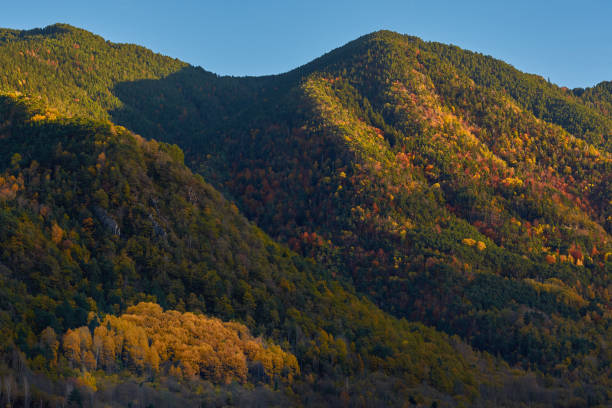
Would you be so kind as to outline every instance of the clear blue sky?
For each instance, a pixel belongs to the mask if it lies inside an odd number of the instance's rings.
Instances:
[[[238,75],[258,75],[284,72],[303,64],[361,35],[381,29],[387,29],[418,36],[426,40],[450,43],[502,59],[524,71],[539,74],[558,84],[572,88],[591,86],[603,80],[612,80],[612,0],[555,1],[523,0],[504,1],[492,0],[471,1],[385,0],[370,1],[272,0],[165,1],[151,0],[74,0],[38,1],[22,0],[3,2],[0,14],[0,27],[27,29],[62,22],[84,28],[115,42],[136,43],[219,74]]]

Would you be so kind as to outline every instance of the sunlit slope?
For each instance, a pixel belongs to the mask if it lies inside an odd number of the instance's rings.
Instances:
[[[123,368],[136,375],[198,376],[223,383],[235,380],[274,383],[276,377],[289,388],[296,377],[302,394],[291,398],[319,398],[316,388],[321,381],[332,381],[328,387],[342,387],[347,377],[364,384],[380,381],[400,384],[391,400],[400,402],[405,395],[424,395],[420,385],[427,383],[440,395],[469,400],[478,396],[476,384],[487,382],[456,349],[460,342],[430,328],[388,316],[369,301],[336,282],[323,268],[277,244],[237,212],[237,208],[184,166],[182,152],[175,146],[146,140],[110,122],[62,118],[24,97],[2,96],[0,110],[1,136],[0,215],[1,316],[3,357],[19,351],[26,364],[46,370],[54,378],[67,381],[80,370],[97,368],[96,353],[117,352],[106,359],[111,373]],[[166,308],[207,314],[244,323],[256,335],[266,336],[297,358],[294,362],[282,353],[250,358],[256,367],[258,361],[271,371],[262,371],[258,377],[247,377],[238,361],[218,369],[188,361],[175,345],[171,353],[150,349],[156,337],[147,341],[134,318],[125,323],[119,316],[129,306],[142,301],[157,302]],[[94,345],[96,326],[105,326],[106,334]],[[52,332],[62,341],[60,349],[51,347]],[[129,332],[135,336],[133,341],[115,349],[126,341]],[[155,333],[162,335],[170,327],[160,327]],[[160,315],[158,325],[172,317]],[[117,346],[105,346],[107,337]],[[173,327],[191,323],[169,322]],[[215,359],[215,355],[199,356],[203,359]],[[352,398],[361,398],[356,388]],[[63,361],[55,352],[67,357]]]
[[[34,96],[40,96],[46,104],[65,114],[83,114],[100,119],[108,117],[107,111],[121,106],[121,102],[111,92],[114,85],[120,82],[144,79],[160,79],[187,66],[184,62],[154,53],[144,47],[128,44],[118,44],[107,42],[101,37],[80,29],[64,24],[56,24],[42,29],[22,31],[0,28],[0,90],[9,92],[18,91]]]
[[[598,376],[605,383],[608,373],[605,363],[592,371],[583,364],[586,358],[610,355],[606,340],[610,313],[610,179],[612,162],[608,147],[609,118],[569,92],[487,57],[393,33],[379,32],[359,39],[283,76],[256,78],[213,78],[200,69],[187,69],[159,81],[140,81],[119,85],[116,89],[126,108],[113,113],[117,120],[150,136],[179,143],[187,151],[187,162],[237,201],[243,212],[271,235],[333,270],[392,314],[424,322],[460,336],[479,348],[503,355],[508,361],[563,376],[573,372],[587,382]],[[535,102],[540,93],[543,109]]]

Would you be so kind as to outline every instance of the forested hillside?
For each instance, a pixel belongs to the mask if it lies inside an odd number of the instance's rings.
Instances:
[[[234,383],[255,385],[263,390],[252,394],[241,388],[226,390],[227,395],[249,404],[264,401],[280,405],[345,401],[399,404],[402,399],[468,401],[480,398],[478,384],[506,395],[505,386],[539,390],[535,383],[513,385],[523,376],[499,366],[500,381],[486,379],[500,362],[491,357],[477,355],[460,341],[422,325],[392,318],[332,279],[322,268],[278,245],[238,214],[236,207],[183,165],[182,152],[175,146],[145,140],[110,122],[60,118],[24,96],[6,95],[1,98],[0,121],[2,125],[0,189],[1,304],[3,393],[6,403],[19,405],[36,400],[52,407],[73,398],[126,405],[126,397],[112,397],[125,383],[147,383],[146,398],[161,404],[175,392],[188,393],[187,403],[195,404],[216,399],[214,390],[199,396],[176,386],[165,394],[154,390],[173,379],[189,389]],[[541,391],[543,399],[559,398],[559,384]],[[162,313],[158,305],[129,307],[144,300],[178,311]],[[205,318],[202,313],[242,322],[225,324]],[[179,346],[179,328],[196,337]],[[249,332],[272,339],[282,347],[251,338]],[[219,327],[216,340],[209,339],[214,333],[205,326]],[[395,388],[389,396],[385,387]]]
[[[121,106],[121,102],[110,91],[116,83],[141,79],[159,79],[186,66],[186,63],[156,54],[142,47],[128,44],[113,44],[100,37],[83,30],[63,24],[57,24],[46,28],[26,31],[0,29],[0,44],[1,50],[0,67],[2,88],[9,91],[23,91],[41,97],[47,105],[64,113],[75,115],[83,115],[98,119],[107,117],[107,111]]]
[[[609,81],[585,90],[559,88],[536,76],[522,73],[504,62],[454,47],[384,31],[365,36],[285,75],[256,78],[224,78],[133,45],[118,45],[64,24],[37,31],[0,30],[0,88],[3,92],[0,120],[0,280],[5,374],[16,393],[2,391],[5,401],[24,404],[26,384],[37,383],[36,396],[51,406],[69,397],[62,384],[71,384],[82,404],[97,402],[127,404],[126,399],[109,400],[109,388],[141,382],[152,405],[181,391],[187,404],[247,404],[380,406],[410,404],[530,406],[604,406],[612,401],[611,254],[612,211],[611,98]],[[172,345],[188,354],[163,354],[169,326],[214,325],[233,351],[215,355],[201,336]],[[104,339],[128,339],[121,350],[104,346]],[[97,362],[104,351],[109,364]],[[232,362],[215,368],[222,357]],[[234,398],[223,402],[220,391]]]
[[[382,31],[358,40],[302,68],[279,77],[212,80],[203,71],[186,69],[161,81],[140,81],[116,87],[127,108],[113,113],[116,120],[150,136],[178,143],[186,149],[188,162],[236,200],[249,218],[293,249],[325,265],[393,315],[423,322],[465,339],[473,346],[502,356],[510,363],[564,377],[609,384],[611,355],[606,339],[610,339],[610,212],[612,165],[609,147],[610,116],[591,108],[571,93],[487,57]],[[163,106],[182,106],[183,116]],[[484,80],[486,71],[495,73],[490,84]],[[233,100],[227,105],[215,101]]]

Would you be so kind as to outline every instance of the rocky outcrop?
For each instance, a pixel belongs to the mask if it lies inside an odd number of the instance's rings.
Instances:
[[[117,223],[102,207],[96,206],[93,210],[95,214],[99,220],[105,227],[108,231],[115,235],[120,236],[120,229]]]

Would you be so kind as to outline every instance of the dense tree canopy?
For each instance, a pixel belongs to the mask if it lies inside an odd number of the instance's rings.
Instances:
[[[258,397],[272,404],[399,405],[406,400],[418,404],[476,404],[597,406],[611,402],[612,159],[610,146],[612,103],[609,81],[588,89],[566,90],[490,57],[385,31],[365,36],[287,74],[257,78],[220,77],[136,46],[111,43],[65,24],[29,31],[0,30],[0,165],[0,342],[4,353],[2,401],[31,398],[29,382],[37,381],[36,395],[49,401],[76,401],[88,392],[98,401],[110,401],[105,391],[141,381],[150,400],[162,404],[159,390],[176,380],[188,403],[221,405],[211,387],[225,390],[235,403]],[[33,373],[73,387],[74,392],[64,396]],[[203,327],[219,334],[205,339]]]

